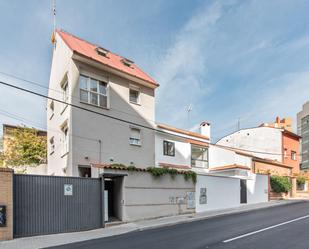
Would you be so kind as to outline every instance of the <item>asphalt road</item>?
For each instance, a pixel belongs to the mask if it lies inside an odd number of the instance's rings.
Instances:
[[[251,249],[309,249],[309,202],[303,202],[283,206],[259,210],[245,213],[229,215],[205,220],[161,228],[136,232],[110,237],[63,245],[51,248],[82,249],[167,249]]]

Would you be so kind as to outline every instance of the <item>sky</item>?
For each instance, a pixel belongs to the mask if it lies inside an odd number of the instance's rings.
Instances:
[[[276,116],[292,117],[296,123],[296,115],[301,109],[302,104],[309,100],[309,0],[248,0],[244,1],[230,0],[215,1],[199,0],[154,0],[150,1],[138,0],[57,0],[57,27],[133,60],[159,83],[160,87],[156,91],[156,121],[196,131],[201,121],[207,121],[211,123],[213,141],[236,130],[239,122],[241,128],[258,126],[260,123],[273,121]],[[51,0],[0,0],[1,13],[0,20],[1,39],[0,44],[0,80],[7,82],[46,94],[49,80],[52,55],[52,45],[50,40],[53,28]],[[0,85],[0,123],[23,124],[41,129],[46,129],[46,100]],[[46,87],[38,87],[28,82],[35,82]]]

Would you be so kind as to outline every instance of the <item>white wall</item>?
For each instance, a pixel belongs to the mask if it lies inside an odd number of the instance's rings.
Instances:
[[[78,176],[78,165],[90,165],[90,163],[98,163],[100,158],[102,163],[111,163],[110,159],[113,158],[115,163],[120,163],[128,165],[132,162],[138,167],[147,167],[155,165],[155,138],[154,131],[147,129],[141,128],[141,134],[142,146],[134,146],[129,144],[130,131],[131,125],[130,124],[104,117],[100,115],[74,108],[69,107],[62,113],[62,104],[55,102],[55,109],[54,116],[50,118],[51,112],[48,105],[47,125],[48,127],[48,174]],[[99,65],[93,66],[87,65],[72,59],[72,53],[57,33],[57,47],[54,52],[50,80],[50,88],[57,91],[49,90],[49,96],[58,99],[62,99],[60,83],[63,78],[67,73],[69,90],[70,95],[69,100],[72,104],[97,112],[150,127],[154,127],[154,115],[155,111],[154,98],[155,89],[141,85],[119,76],[105,71]],[[108,79],[109,109],[105,109],[81,103],[79,100],[79,77],[80,73],[84,74],[97,79]],[[68,120],[69,128],[69,153],[63,156],[61,139],[62,135],[60,127],[65,120]],[[140,95],[141,103],[137,105],[129,102],[129,88],[130,84],[137,85],[140,87]],[[49,139],[54,136],[55,144],[55,152],[51,154]],[[68,166],[66,172],[62,169]],[[101,140],[101,150],[99,140]]]
[[[247,156],[240,155],[238,154],[234,151],[219,147],[214,145],[210,145],[209,150],[209,168],[231,165],[236,164],[249,167],[251,168],[252,164],[252,158]]]
[[[47,174],[61,175],[65,175],[63,168],[71,164],[71,155],[69,154],[64,157],[63,153],[62,134],[60,126],[62,125],[64,121],[68,120],[69,125],[71,124],[70,119],[71,108],[68,105],[64,112],[63,109],[64,105],[58,102],[54,102],[54,114],[52,114],[50,107],[51,100],[47,100],[47,136],[48,160]],[[53,52],[53,56],[51,70],[49,86],[48,96],[57,99],[62,100],[63,96],[62,95],[61,83],[67,73],[68,81],[70,82],[72,78],[71,72],[72,62],[71,58],[72,52],[63,41],[57,33],[56,35],[56,41],[57,39],[56,48]],[[54,138],[55,149],[52,154],[50,145],[49,141],[53,136]],[[67,172],[70,176],[71,169],[70,167]],[[69,91],[72,89],[69,82]],[[70,134],[70,127],[69,132]]]
[[[188,208],[188,201],[187,196],[188,192],[195,192],[195,185],[192,180],[185,180],[183,175],[179,174],[173,178],[169,175],[165,175],[157,178],[146,172],[129,172],[109,169],[105,169],[103,173],[113,173],[126,174],[121,185],[122,189],[122,195],[117,198],[116,203],[117,201],[120,208],[117,209],[118,217],[122,217],[122,220],[126,222],[131,221],[153,218],[166,216],[170,216],[195,212],[195,208]],[[97,176],[103,172],[102,169],[92,168],[94,176]],[[122,215],[118,214],[122,211]]]
[[[268,181],[268,175],[252,174],[252,180],[247,180],[247,198],[248,204],[251,204],[263,202],[267,202],[268,200],[268,190],[269,186]]]
[[[197,175],[196,192],[196,212],[203,212],[207,211],[224,209],[237,207],[244,204],[240,204],[240,179],[236,178],[225,177],[205,175]],[[250,178],[247,181],[247,204],[251,204],[264,202],[268,202],[268,176],[266,175],[252,174]],[[207,188],[207,204],[200,204],[200,188]]]
[[[231,208],[236,207],[240,205],[240,180],[236,178],[220,177],[215,176],[197,175],[196,192],[196,212],[201,212],[219,209]],[[206,188],[207,200],[207,204],[200,204],[199,200],[200,198],[200,188]]]
[[[258,127],[256,128],[244,129],[236,132],[221,139],[216,143],[219,145],[229,146],[231,147],[248,150],[265,152],[270,153],[274,154],[251,153],[256,156],[264,158],[268,158],[274,160],[282,161],[282,134],[281,129],[268,127]]]
[[[166,134],[156,133],[155,142],[155,155],[156,165],[159,165],[159,163],[175,164],[180,165],[184,165],[191,166],[191,144],[185,141],[180,138],[179,139],[174,136],[170,136]],[[163,154],[163,142],[164,140],[174,142],[175,144],[175,156],[167,156]]]

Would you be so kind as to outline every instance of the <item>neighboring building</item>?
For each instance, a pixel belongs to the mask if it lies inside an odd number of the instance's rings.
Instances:
[[[268,175],[266,171],[261,174],[255,174],[254,169],[253,155],[242,153],[220,146],[210,144],[210,124],[204,121],[200,126],[200,133],[196,133],[160,124],[157,125],[159,131],[156,134],[156,166],[172,168],[183,170],[194,170],[197,174],[197,182],[195,188],[196,212],[202,212],[217,209],[237,207],[246,203],[268,202]]]
[[[204,121],[201,126],[201,133],[197,133],[176,128],[166,125],[161,124],[157,124],[157,129],[155,142],[156,144],[155,156],[156,166],[161,167],[165,167],[183,169],[194,169],[197,171],[201,171],[203,172],[209,168],[209,159],[210,125]]]
[[[145,73],[132,61],[63,31],[56,31],[54,48],[48,96],[82,108],[90,111],[75,108],[69,105],[49,100],[47,108],[48,118],[47,123],[48,131],[48,174],[55,175],[80,176],[91,176],[91,163],[121,163],[127,165],[133,165],[143,168],[155,164],[155,135],[153,130],[134,125],[136,123],[146,127],[154,127],[155,109],[155,89],[159,86],[152,78]],[[118,119],[127,120],[123,122]],[[114,117],[109,118],[103,115]]]
[[[302,137],[301,144],[301,155],[302,153],[301,168],[303,170],[309,170],[309,101],[302,106],[302,110],[297,114],[297,130],[298,134]]]
[[[288,168],[292,168],[292,173],[299,174],[299,161],[300,163],[299,154],[299,146],[301,137],[294,133],[280,128],[276,128],[268,127],[263,126],[263,127],[250,128],[237,131],[219,140],[217,143],[219,145],[230,147],[242,150],[249,153],[258,158],[266,159],[280,163],[283,167],[284,165]],[[281,171],[282,169],[277,169],[275,164],[273,163],[271,171]]]
[[[13,139],[14,133],[15,130],[19,129],[23,129],[23,127],[22,126],[18,126],[6,124],[3,124],[3,141],[2,147],[3,153],[10,150],[9,145],[9,139]],[[46,174],[47,168],[47,164],[39,164],[41,165],[34,166],[24,165],[20,165],[19,170],[25,173],[42,175]],[[47,138],[47,132],[42,130],[37,130],[36,135],[42,137]],[[18,169],[16,172],[18,173]]]
[[[275,122],[273,123],[263,123],[259,126],[264,127],[281,128],[292,132],[293,124],[292,118],[288,117],[281,120],[279,116],[277,116]]]

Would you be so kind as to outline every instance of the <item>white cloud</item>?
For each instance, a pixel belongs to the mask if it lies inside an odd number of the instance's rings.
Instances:
[[[203,6],[198,13],[187,22],[177,35],[173,44],[166,52],[163,58],[160,60],[158,69],[155,74],[157,79],[161,86],[158,92],[157,100],[158,104],[158,117],[164,119],[168,117],[169,121],[173,123],[178,123],[178,127],[186,125],[187,114],[185,110],[188,105],[193,104],[193,110],[199,108],[198,105],[200,99],[207,96],[212,90],[213,86],[211,82],[205,82],[205,75],[207,71],[206,63],[207,59],[203,50],[203,48],[207,42],[207,35],[211,29],[221,17],[223,9],[223,4],[216,2],[210,6]]]

